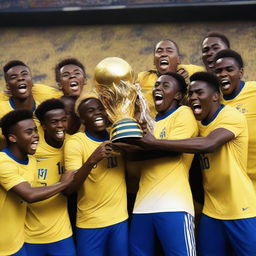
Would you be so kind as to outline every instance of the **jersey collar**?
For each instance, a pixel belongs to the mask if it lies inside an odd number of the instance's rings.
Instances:
[[[162,116],[160,116],[157,114],[155,118],[155,122],[156,120],[157,122],[164,119],[176,111],[180,106],[178,106],[178,107],[170,109],[167,113]]]
[[[210,119],[211,120],[205,121],[201,121],[202,125],[206,126],[207,125],[211,123],[217,116],[221,110],[226,106],[224,105],[222,103],[214,114]]]
[[[229,100],[233,99],[240,93],[243,88],[245,84],[245,82],[244,81],[240,81],[239,90],[235,93],[233,93],[229,95],[223,95],[223,97],[225,100]]]
[[[98,142],[103,142],[107,140],[109,140],[109,135],[106,129],[104,132],[104,139],[103,140],[93,137],[86,129],[85,134],[86,136],[92,140]]]
[[[11,158],[15,161],[19,163],[20,164],[27,165],[28,163],[28,157],[27,159],[23,161],[24,160],[20,160],[13,155],[8,148],[5,148],[1,151],[4,152]]]
[[[9,103],[13,109],[14,110],[16,110],[17,109],[15,105],[12,97],[10,97],[9,102]],[[34,104],[32,109],[31,110],[33,113],[35,111],[36,107],[36,103],[34,100]]]

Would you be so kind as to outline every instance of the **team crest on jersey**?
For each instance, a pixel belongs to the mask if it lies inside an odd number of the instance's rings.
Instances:
[[[45,180],[47,175],[48,169],[42,168],[38,168],[38,179]]]
[[[241,104],[237,105],[236,104],[236,109],[242,113],[246,113],[248,111],[244,108],[243,108]]]
[[[166,136],[166,128],[162,129],[162,131],[160,132],[160,136],[158,136],[162,139],[164,139]]]

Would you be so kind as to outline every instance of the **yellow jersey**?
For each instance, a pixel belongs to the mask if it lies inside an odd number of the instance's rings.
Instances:
[[[99,228],[109,226],[123,221],[128,218],[127,209],[126,188],[124,168],[124,164],[121,158],[118,157],[117,161],[118,163],[116,167],[112,168],[107,168],[107,159],[104,159],[98,163],[91,171],[89,175],[81,187],[78,192],[77,219],[76,226],[80,228]],[[79,169],[87,160],[94,151],[103,141],[96,139],[86,132],[80,132],[70,136],[68,140],[65,143],[64,152],[65,164],[65,168],[67,171]]]
[[[247,172],[252,181],[256,190],[256,81],[251,81],[245,82],[241,81],[239,91],[235,95],[227,96],[223,96],[222,103],[230,106],[234,107],[242,113],[244,114],[247,120],[248,128],[248,135],[249,139],[248,144],[248,155],[247,168]]]
[[[0,154],[0,225],[1,229],[0,236],[0,255],[2,256],[11,255],[17,252],[22,246],[24,242],[24,225],[27,206],[27,203],[14,193],[10,189],[19,184],[23,182],[28,182],[32,185],[34,178],[34,172],[36,168],[36,161],[33,156],[29,156],[28,161],[21,161],[15,158],[8,149],[4,149]]]
[[[203,209],[203,213],[213,218],[230,220],[254,217],[256,216],[256,195],[251,181],[247,174],[247,162],[248,140],[248,135],[247,124],[245,116],[235,109],[233,107],[221,105],[219,109],[215,114],[211,121],[207,123],[200,122],[199,125],[200,136],[205,137],[216,129],[221,128],[227,129],[234,134],[234,139],[233,139],[222,146],[212,153],[201,155],[201,162],[203,178],[203,183],[205,195],[205,200]]]
[[[152,95],[152,91],[159,76],[159,75],[156,70],[151,70],[149,71],[139,72],[137,82],[140,84],[142,92],[144,96],[147,101],[149,107],[150,115],[153,117],[155,117],[157,113],[155,109],[154,101]],[[177,66],[177,70],[182,68],[186,71],[188,72],[189,77],[195,73],[201,71],[206,71],[203,67],[195,65],[190,65],[181,64]]]
[[[165,157],[144,161],[140,161],[141,175],[140,182],[133,213],[144,213],[167,212],[172,212],[183,211],[194,215],[193,201],[189,183],[189,169],[193,158],[193,154],[179,154],[176,156]],[[170,110],[167,114],[159,118],[156,118],[156,124],[154,130],[154,136],[158,139],[183,139],[197,136],[198,132],[198,125],[190,108],[186,106],[180,106],[179,108]]]
[[[61,193],[60,193],[50,198],[39,202],[28,204],[28,208],[25,225],[25,241],[28,243],[33,243],[40,244],[56,242],[69,237],[72,235],[72,231],[67,208],[67,198]],[[39,129],[40,138],[38,147],[36,151],[35,156],[37,163],[37,168],[35,171],[35,179],[34,186],[38,187],[45,186],[49,186],[58,183],[64,170],[64,166],[63,147],[59,148],[54,148],[45,142],[43,129]]]

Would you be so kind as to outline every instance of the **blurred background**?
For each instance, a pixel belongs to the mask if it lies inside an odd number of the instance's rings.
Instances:
[[[201,56],[201,45],[202,37],[208,32],[213,30],[224,33],[231,40],[231,48],[239,52],[243,57],[245,64],[245,80],[256,80],[255,66],[256,60],[256,1],[176,0],[63,0],[59,1],[55,0],[14,0],[10,1],[0,0],[0,7],[0,86],[2,90],[5,86],[2,69],[3,65],[10,60],[17,59],[24,61],[31,69],[34,78],[34,82],[55,85],[54,74],[54,66],[62,59],[68,57],[78,58],[86,67],[89,85],[92,84],[93,71],[98,62],[106,57],[113,56],[121,57],[131,64],[136,73],[153,68],[153,52],[155,43],[162,39],[172,39],[179,45],[183,64],[193,64],[202,65]]]

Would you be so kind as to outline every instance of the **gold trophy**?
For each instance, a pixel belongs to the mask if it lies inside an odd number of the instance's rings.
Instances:
[[[136,85],[134,83],[134,72],[131,67],[127,62],[120,58],[116,57],[109,57],[104,59],[96,66],[94,76],[95,85],[96,89],[101,101],[105,108],[107,112],[112,125],[110,133],[110,139],[113,141],[117,141],[124,140],[127,138],[139,138],[143,136],[143,133],[138,123],[134,117],[135,113],[135,103],[138,97]]]

